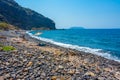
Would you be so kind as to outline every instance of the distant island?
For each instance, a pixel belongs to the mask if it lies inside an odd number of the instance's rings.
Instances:
[[[75,26],[77,27],[71,27],[68,29],[86,29],[83,27]]]

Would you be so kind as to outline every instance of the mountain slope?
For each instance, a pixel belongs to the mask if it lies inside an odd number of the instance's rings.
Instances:
[[[18,30],[20,29],[10,24],[8,24],[4,22],[0,22],[0,30]]]
[[[46,17],[45,17],[42,15],[30,9],[22,7],[13,0],[0,0],[0,21],[9,23],[13,25],[18,26],[19,28],[28,30],[29,29],[34,29],[32,28],[37,29],[42,29],[40,28],[45,29],[55,29],[55,23],[50,19]]]

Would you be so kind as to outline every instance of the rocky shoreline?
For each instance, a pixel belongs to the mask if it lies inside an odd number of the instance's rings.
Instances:
[[[8,45],[13,46],[17,49],[16,50],[10,51],[0,51],[0,80],[120,80],[120,63],[115,61],[106,59],[102,57],[88,53],[86,53],[70,49],[65,48],[55,45],[42,41],[32,38],[23,31],[0,31],[0,43],[4,44],[2,45]],[[45,45],[40,45],[43,44]]]

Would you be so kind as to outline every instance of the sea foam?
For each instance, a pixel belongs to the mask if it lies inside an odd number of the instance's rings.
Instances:
[[[54,41],[54,40],[49,39],[40,37],[41,36],[36,36],[31,33],[30,32],[30,31],[25,32],[32,37],[37,39],[40,40],[54,44],[62,47],[67,48],[73,49],[87,53],[91,53],[96,55],[104,57],[108,59],[114,60],[120,62],[120,59],[117,57],[110,54],[108,53],[110,52],[105,52],[101,49],[95,49],[88,47],[84,47],[76,45],[68,44],[63,43]]]

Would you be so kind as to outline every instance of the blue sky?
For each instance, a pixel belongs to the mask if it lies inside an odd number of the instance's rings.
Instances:
[[[120,28],[120,0],[14,0],[17,2],[22,6],[28,8],[32,9],[43,15],[52,19],[56,23],[56,27],[59,28],[68,28],[72,26],[82,26],[86,28]]]

